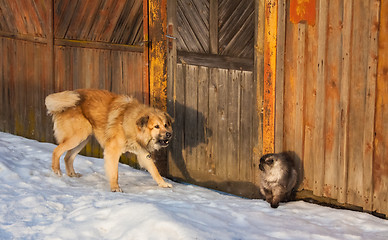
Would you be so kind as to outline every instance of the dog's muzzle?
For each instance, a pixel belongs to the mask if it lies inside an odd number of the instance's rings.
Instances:
[[[165,138],[161,138],[158,140],[158,144],[163,147],[167,147],[170,142],[172,135],[170,132],[167,132],[164,137]]]

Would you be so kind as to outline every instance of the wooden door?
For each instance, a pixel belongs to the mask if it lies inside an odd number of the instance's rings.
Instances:
[[[174,128],[174,137],[168,163],[168,172],[171,177],[188,182],[237,194],[252,197],[256,195],[255,186],[255,160],[254,149],[258,144],[258,118],[256,102],[257,85],[254,77],[255,1],[251,0],[236,1],[232,0],[169,0],[167,4],[167,40],[168,62],[167,106],[170,113],[175,119]]]

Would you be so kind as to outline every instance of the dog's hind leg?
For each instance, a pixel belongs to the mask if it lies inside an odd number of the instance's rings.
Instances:
[[[84,137],[82,135],[82,138],[75,136],[72,137],[68,139],[67,139],[61,143],[54,149],[52,157],[52,169],[56,175],[57,174],[58,176],[62,176],[62,173],[60,169],[60,158],[64,152],[71,150],[75,148],[81,144],[87,137],[88,136]]]
[[[81,177],[81,174],[75,172],[73,166],[74,160],[77,154],[84,148],[88,141],[89,141],[90,137],[88,137],[77,146],[67,152],[64,158],[66,168],[66,172],[69,177]]]

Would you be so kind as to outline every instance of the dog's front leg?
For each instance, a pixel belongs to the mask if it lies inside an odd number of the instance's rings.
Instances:
[[[166,183],[161,176],[158,171],[151,156],[151,154],[145,151],[139,151],[141,152],[137,154],[139,162],[139,164],[143,167],[150,173],[153,178],[157,183],[159,187],[167,188],[171,188],[173,186],[169,183]]]
[[[117,144],[109,143],[111,144],[107,144],[104,150],[104,155],[105,167],[106,175],[109,181],[111,190],[113,192],[122,192],[122,191],[118,184],[118,169],[119,159],[121,155],[122,151],[122,150],[119,146],[121,145],[119,144],[115,145]]]

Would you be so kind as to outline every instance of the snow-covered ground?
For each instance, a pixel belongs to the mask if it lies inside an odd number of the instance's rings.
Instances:
[[[125,165],[119,166],[119,181],[124,193],[111,193],[105,179],[102,159],[78,156],[75,162],[75,170],[84,175],[80,178],[58,177],[51,172],[51,154],[55,144],[43,143],[0,132],[0,239],[214,239],[371,239],[388,239],[388,221],[365,213],[328,208],[300,201],[283,204],[277,209],[272,209],[264,200],[252,200],[224,194],[196,186],[173,183],[173,189],[159,189],[147,172],[133,169]],[[64,172],[64,165],[61,159],[62,172]]]

